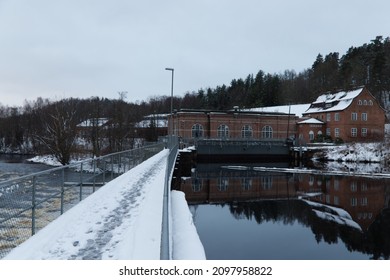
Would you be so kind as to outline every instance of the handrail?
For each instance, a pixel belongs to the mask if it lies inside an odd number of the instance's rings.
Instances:
[[[176,160],[178,153],[178,138],[174,136],[170,136],[168,140],[169,154],[167,161],[167,165],[166,170],[164,186],[163,208],[162,219],[161,247],[160,254],[160,260],[168,260],[172,259],[171,224],[171,211],[170,213],[171,205],[171,199],[170,195],[171,191],[171,181],[175,165]]]
[[[146,146],[139,148],[115,153],[91,159],[87,159],[76,163],[50,169],[12,179],[5,180],[0,182],[0,259],[5,255],[13,248],[27,239],[38,230],[75,205],[85,197],[93,193],[98,186],[100,187],[117,176],[126,172],[140,163],[164,149],[165,143],[160,143],[152,145]],[[107,172],[111,176],[106,176]]]

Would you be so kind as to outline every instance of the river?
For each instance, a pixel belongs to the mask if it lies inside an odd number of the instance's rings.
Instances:
[[[52,168],[52,167],[42,164],[30,163],[25,160],[29,159],[32,156],[18,155],[6,155],[2,154],[0,157],[0,181],[11,179],[21,176],[30,174],[38,172]]]
[[[256,167],[265,165],[252,163],[247,165],[221,164],[198,164],[192,171],[191,176],[181,178],[181,182],[175,187],[185,193],[193,215],[196,227],[206,252],[207,259],[258,259],[321,260],[390,259],[390,180],[352,176],[318,175],[302,173],[284,173],[265,171],[256,171]],[[279,167],[288,167],[288,164],[278,163]]]

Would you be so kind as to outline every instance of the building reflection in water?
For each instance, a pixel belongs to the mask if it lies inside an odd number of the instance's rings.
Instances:
[[[197,165],[197,167],[190,178],[179,178],[173,188],[183,191],[189,204],[227,204],[234,217],[239,218],[255,219],[260,225],[263,221],[270,220],[292,222],[296,221],[310,228],[318,242],[323,240],[328,243],[337,243],[338,239],[342,240],[349,251],[356,251],[366,254],[371,258],[377,259],[379,258],[390,259],[390,181],[386,179],[377,179],[349,176],[339,176],[266,172],[260,172],[255,170],[254,166],[226,166],[207,164]]]

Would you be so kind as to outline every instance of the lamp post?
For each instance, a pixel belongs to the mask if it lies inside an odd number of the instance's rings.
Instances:
[[[171,85],[171,96],[170,113],[172,122],[171,134],[173,134],[172,132],[174,132],[173,125],[173,91],[174,75],[174,68],[165,68],[165,70],[170,71],[171,71],[172,76]]]

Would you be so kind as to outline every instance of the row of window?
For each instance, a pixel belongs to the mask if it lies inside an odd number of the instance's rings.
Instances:
[[[359,199],[355,197],[351,197],[353,198],[350,198],[350,206],[367,206],[368,204],[368,198],[366,197],[362,197],[358,200]],[[336,205],[340,205],[339,197],[337,196],[333,196],[333,204]],[[325,201],[327,204],[331,204],[332,203],[330,195],[325,195]]]
[[[218,126],[217,131],[217,137],[220,138],[229,138],[230,136],[230,132],[229,128],[226,124],[222,124]],[[200,138],[204,137],[204,129],[202,125],[200,124],[194,124],[192,127],[192,137],[195,138]],[[251,126],[249,125],[244,125],[241,130],[241,137],[244,138],[252,138],[253,136],[253,130]],[[262,128],[261,133],[261,137],[264,138],[268,139],[273,138],[273,130],[271,126],[266,125]]]
[[[367,106],[367,105],[371,106],[373,105],[373,101],[371,100],[358,100],[358,105],[362,105]]]
[[[357,137],[358,135],[358,129],[356,128],[351,128],[351,137]],[[368,133],[368,129],[366,128],[361,128],[361,137],[367,137]],[[334,131],[334,136],[335,138],[339,138],[340,136],[340,128],[335,128]],[[314,140],[315,138],[315,134],[313,131],[309,131],[309,140]],[[332,136],[331,133],[331,128],[327,128],[326,131],[326,135],[328,136]],[[318,136],[322,136],[322,131],[318,131],[317,134]]]
[[[273,180],[272,176],[263,176],[265,177],[261,177],[261,186],[263,190],[272,190]],[[227,191],[229,187],[229,178],[218,178],[217,189],[220,191]],[[251,190],[253,186],[253,180],[250,178],[242,178],[241,181],[242,190],[247,191]],[[202,180],[196,179],[195,178],[192,182],[192,188],[194,192],[198,192],[202,191],[203,187],[203,184]]]
[[[351,120],[353,121],[357,121],[358,119],[358,113],[354,112],[352,112],[351,115]],[[367,121],[368,119],[368,114],[366,113],[361,113],[361,120],[363,121]],[[334,112],[334,121],[340,121],[340,113],[336,112],[335,114]],[[327,113],[326,116],[326,121],[329,122],[330,122],[332,118],[331,117],[331,113]]]

